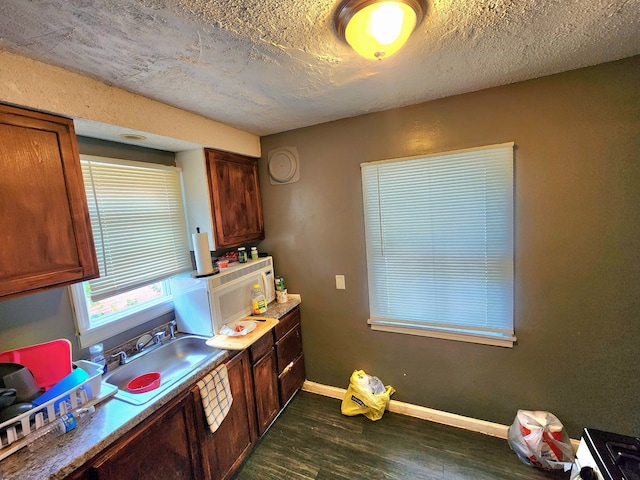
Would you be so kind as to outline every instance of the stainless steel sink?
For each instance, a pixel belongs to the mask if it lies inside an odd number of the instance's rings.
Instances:
[[[160,346],[156,347],[118,367],[104,377],[102,381],[118,387],[115,397],[132,404],[141,405],[149,401],[163,392],[190,373],[193,369],[218,356],[223,355],[225,351],[210,347],[206,343],[207,337],[188,335],[171,340]],[[128,383],[136,377],[149,372],[159,372],[161,376],[161,382],[159,388],[143,393],[132,393],[126,390]]]

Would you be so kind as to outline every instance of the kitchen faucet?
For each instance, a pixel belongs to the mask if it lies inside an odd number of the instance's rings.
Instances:
[[[143,340],[144,336],[140,338],[136,346],[137,350],[141,352],[150,344],[158,345],[162,343],[162,339],[165,334],[162,330],[153,334],[146,343]]]

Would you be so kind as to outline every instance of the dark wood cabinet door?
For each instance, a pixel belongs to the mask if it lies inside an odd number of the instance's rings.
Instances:
[[[264,239],[264,232],[262,208],[260,194],[257,160],[252,158],[230,153],[206,149],[205,154],[206,158],[210,197],[214,224],[215,249],[238,246],[250,242]]]
[[[155,413],[141,426],[135,429],[93,460],[84,477],[96,480],[156,480],[160,478],[175,480],[191,480],[204,477],[201,451],[196,430],[195,407],[192,394],[189,392]]]
[[[212,480],[225,480],[230,478],[251,450],[257,438],[255,412],[255,406],[251,376],[251,367],[248,353],[246,350],[237,354],[226,364],[233,400],[232,405],[227,415],[216,431],[212,434],[209,430],[202,411],[199,413],[204,449],[204,466]]]
[[[262,436],[269,426],[277,416],[280,410],[280,406],[276,366],[276,358],[275,351],[272,346],[271,350],[253,365],[253,374],[256,408],[258,431],[258,435]]]
[[[70,119],[0,105],[0,222],[0,300],[56,286],[66,285],[98,276],[98,269],[73,123]]]

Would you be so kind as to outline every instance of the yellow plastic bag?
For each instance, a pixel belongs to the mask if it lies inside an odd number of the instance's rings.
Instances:
[[[376,377],[367,375],[363,370],[355,370],[351,376],[349,386],[343,399],[341,406],[341,413],[348,416],[353,416],[361,414],[372,420],[379,420],[382,416],[391,396],[396,390],[390,386],[384,386],[380,380]]]

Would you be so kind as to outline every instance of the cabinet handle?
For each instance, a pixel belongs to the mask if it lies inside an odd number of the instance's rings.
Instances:
[[[282,373],[283,375],[287,373],[293,367],[294,361],[292,361],[283,369]]]

